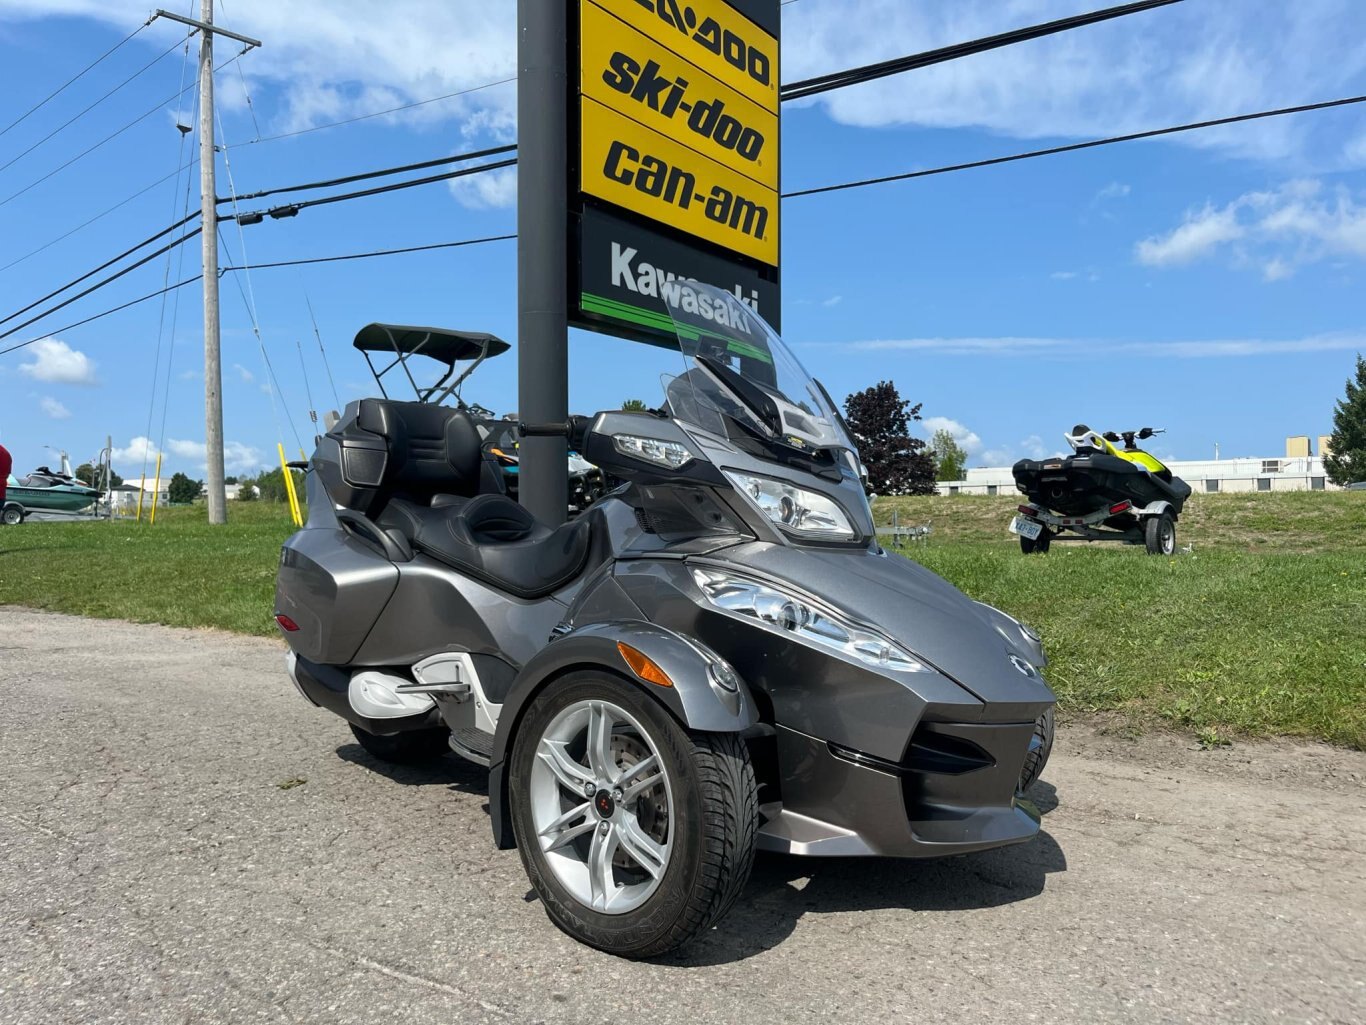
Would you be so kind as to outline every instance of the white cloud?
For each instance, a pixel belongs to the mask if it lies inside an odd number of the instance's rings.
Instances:
[[[264,465],[264,460],[258,449],[239,442],[227,441],[224,447],[226,473],[232,474],[253,472]],[[144,456],[150,466],[155,463],[159,450],[157,445],[145,436],[133,437],[127,446],[114,448],[112,456],[113,461],[131,467],[135,465],[140,469]],[[171,460],[182,460],[199,472],[206,466],[206,444],[192,440],[168,439],[163,455]],[[164,464],[163,475],[169,475],[170,469]]]
[[[128,465],[135,464],[141,465],[145,460],[154,462],[159,450],[155,443],[143,436],[138,436],[131,439],[128,445],[124,447],[116,447],[112,450],[111,457],[112,462]]]
[[[924,430],[931,436],[942,430],[947,431],[964,451],[970,456],[980,451],[982,447],[982,440],[977,434],[958,421],[944,417],[928,417],[923,420]]]
[[[263,465],[264,459],[258,449],[239,442],[227,441],[224,445],[224,461],[226,473],[232,474],[255,471]],[[167,443],[167,451],[180,458],[192,461],[196,468],[202,470],[207,464],[207,448],[205,443],[191,440],[170,439]]]
[[[1140,263],[1151,266],[1163,267],[1187,264],[1212,251],[1224,243],[1241,238],[1245,232],[1237,221],[1236,210],[1229,208],[1217,210],[1207,205],[1201,212],[1188,214],[1184,223],[1165,236],[1156,236],[1140,241],[1136,247],[1136,256]]]
[[[36,340],[27,349],[24,356],[33,361],[21,364],[19,370],[25,375],[41,382],[91,386],[96,384],[95,365],[83,352],[73,349],[64,342],[52,337]]]
[[[1050,275],[1051,279],[1059,281],[1066,281],[1075,279],[1080,275],[1075,271],[1057,271]]]
[[[70,418],[71,414],[70,410],[60,402],[53,398],[49,397],[42,397],[39,403],[41,410],[48,416],[53,419],[65,419]]]
[[[515,208],[517,200],[517,173],[514,167],[451,180],[448,184],[451,194],[463,205],[472,209],[492,209]]]
[[[835,295],[823,301],[821,306],[828,308],[832,308],[838,305],[842,302],[844,297],[841,295]]]
[[[1131,188],[1128,184],[1122,183],[1116,181],[1109,184],[1099,190],[1096,196],[1096,201],[1102,201],[1127,197],[1131,192]]]
[[[1017,138],[1072,138],[1114,134],[1282,105],[1295,99],[1343,95],[1366,67],[1358,0],[1312,0],[1258,5],[1253,17],[1245,0],[1204,0],[1156,10],[830,93],[810,101],[844,124],[980,128]],[[373,0],[234,0],[227,13],[233,27],[259,37],[268,44],[240,61],[264,133],[291,131],[483,85],[516,73],[516,4],[506,0],[389,0],[379,9]],[[952,3],[909,3],[904,0],[829,0],[784,7],[784,77],[791,81],[1075,14],[1075,0],[956,0]],[[1282,119],[1174,136],[1174,143],[1275,159],[1296,159],[1315,153],[1345,161],[1366,162],[1366,144],[1342,114]],[[464,134],[507,139],[515,133],[515,86],[506,85],[415,107],[376,120],[424,127],[454,122]],[[134,0],[3,0],[0,20],[76,14],[99,19],[118,29],[142,20],[147,11]],[[171,26],[158,22],[141,37],[148,52],[173,40]],[[235,72],[219,91],[224,108],[241,107],[242,98]]]
[[[1020,442],[1020,446],[1028,457],[1034,459],[1041,459],[1055,451],[1048,448],[1041,437],[1037,435],[1031,435]]]
[[[1168,234],[1143,240],[1135,246],[1138,262],[1157,267],[1180,265],[1230,248],[1234,266],[1258,268],[1267,281],[1278,281],[1292,275],[1298,267],[1329,258],[1366,259],[1366,202],[1360,202],[1346,186],[1326,190],[1318,180],[1292,180],[1273,190],[1248,192],[1217,209],[1209,205]]]
[[[237,372],[241,380],[245,383],[250,383],[255,380],[254,375],[240,363],[234,363],[233,367]]]
[[[1133,354],[1178,358],[1240,357],[1330,351],[1366,350],[1366,333],[1343,332],[1288,339],[1228,339],[1165,341],[1145,341],[1081,338],[980,337],[885,339],[838,343],[809,343],[802,347],[840,349],[864,352],[910,351],[950,356],[1011,356],[1060,361],[1094,360],[1094,352],[1103,351],[1110,355]]]
[[[1329,97],[1359,92],[1359,77],[1366,68],[1366,51],[1360,47],[1362,8],[1356,0],[1299,0],[1295,3],[1249,5],[1245,0],[1203,0],[1199,3],[1179,4],[829,93],[814,100],[842,123],[871,126],[978,127],[1016,138],[1100,137],[1286,105],[1287,97]],[[796,4],[784,10],[784,75],[793,80],[972,39],[1077,13],[1073,0],[956,0],[952,3],[909,3],[904,0]],[[1360,114],[1346,114],[1346,124],[1325,118],[1283,118],[1173,136],[1171,143],[1277,160],[1345,161]]]

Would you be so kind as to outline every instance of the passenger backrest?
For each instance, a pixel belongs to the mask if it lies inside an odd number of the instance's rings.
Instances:
[[[479,492],[482,458],[479,434],[469,416],[460,410],[429,404],[378,399],[363,399],[353,421],[327,434],[340,445],[340,480],[334,480],[335,472],[323,472],[323,481],[334,501],[374,517],[393,496],[428,504],[435,495],[448,494],[471,497]]]

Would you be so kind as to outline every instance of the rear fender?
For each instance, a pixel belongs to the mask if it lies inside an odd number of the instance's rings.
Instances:
[[[645,622],[616,622],[587,625],[553,641],[523,667],[501,709],[490,762],[490,817],[496,843],[501,850],[514,848],[504,767],[527,707],[542,690],[572,672],[587,670],[605,671],[632,682],[662,704],[688,729],[718,733],[743,731],[758,721],[757,707],[747,686],[723,658],[699,643]],[[656,664],[673,683],[669,687],[642,680],[629,666],[618,645],[627,644]],[[718,682],[718,677],[736,682],[733,691]]]
[[[1134,507],[1133,511],[1136,516],[1143,518],[1159,516],[1165,513],[1170,513],[1175,520],[1179,516],[1171,503],[1165,500],[1159,500],[1142,507]]]

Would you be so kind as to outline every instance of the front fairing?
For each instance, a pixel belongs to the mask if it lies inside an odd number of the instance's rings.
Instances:
[[[991,718],[1022,714],[1054,698],[1037,670],[1042,653],[1021,634],[1011,638],[999,613],[968,598],[958,589],[918,564],[895,553],[788,547],[755,543],[728,550],[725,554],[729,570],[742,573],[749,571],[796,588],[831,605],[852,618],[873,627],[910,650],[983,703],[992,706]]]

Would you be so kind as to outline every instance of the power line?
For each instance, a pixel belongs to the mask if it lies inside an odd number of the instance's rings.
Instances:
[[[515,240],[517,236],[516,232],[502,235],[400,248],[339,255],[254,264],[247,266],[229,266],[220,269],[223,273],[240,271],[290,267],[363,259],[465,247],[487,243]]]
[[[1034,39],[1173,4],[1182,0],[1137,0],[1139,1],[944,47],[937,49],[791,83],[780,88],[780,99],[786,102],[945,62]]]
[[[1040,157],[1078,151],[1120,143],[1153,138],[1200,129],[1215,127],[1292,114],[1328,109],[1366,102],[1366,94],[1353,97],[1226,117],[1071,144],[923,170],[824,186],[784,193],[782,198],[795,198],[925,177],[963,170],[979,168]]]
[[[416,252],[465,247],[486,243],[513,240],[518,236],[511,234],[391,250],[383,250],[335,256],[257,264],[253,264],[250,268],[255,270],[378,257]],[[156,298],[166,293],[201,281],[202,275],[196,275],[150,293],[22,342],[0,349],[0,356],[22,349],[46,338],[72,330]],[[248,269],[244,267],[229,266],[220,268],[220,274]]]
[[[503,79],[425,99],[408,103],[334,122],[257,139],[246,145],[275,141],[290,138],[347,125],[374,118],[411,109],[432,103],[465,95],[514,82],[518,79],[513,75]]]
[[[3,136],[93,69],[149,26],[153,20],[149,18],[146,22],[130,33],[75,75],[65,82],[41,101],[30,108],[3,129],[0,129],[0,136]]]
[[[0,166],[0,171],[3,171],[54,137],[164,59],[183,44],[178,40],[168,48],[133,74],[128,77],[79,112]]]
[[[191,231],[125,268],[97,282],[85,290],[44,311],[12,328],[0,333],[0,339],[7,337],[32,324],[73,303],[149,262],[173,248],[200,234],[202,227],[197,227]]]
[[[196,86],[192,83],[154,106],[144,113],[106,137],[95,143],[35,181],[0,201],[0,206],[3,206],[44,182],[159,111],[172,101],[177,100],[187,91]],[[245,50],[213,69],[216,73],[239,59],[246,52]]]
[[[410,171],[418,170],[513,152],[517,148],[515,144],[502,146],[464,153],[426,161],[354,174],[329,180],[316,181],[290,186],[278,187],[240,195],[230,195],[217,200],[220,204],[251,200],[285,192],[295,192],[342,185]]]
[[[295,216],[299,212],[307,208],[384,194],[499,169],[516,166],[517,158],[510,159],[378,187],[293,203],[263,211],[255,211],[239,215],[235,219],[241,224],[259,223],[266,215],[276,219]]]
[[[186,217],[142,241],[109,260],[37,300],[1,319],[0,324],[4,324],[98,273],[124,258],[181,227],[199,215],[195,214]],[[164,249],[160,252],[169,251]]]

